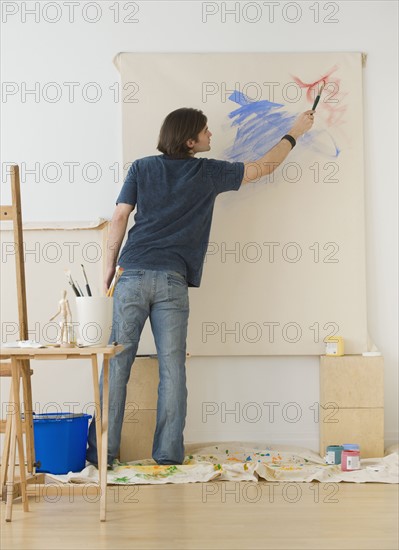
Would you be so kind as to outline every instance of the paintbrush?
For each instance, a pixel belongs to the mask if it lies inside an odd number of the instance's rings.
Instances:
[[[83,272],[85,280],[87,293],[88,293],[88,296],[92,296],[91,290],[89,285],[87,277],[84,266],[82,263],[81,265]]]
[[[75,283],[75,284],[79,292],[82,297],[84,296],[82,289],[81,290],[80,286],[76,280]]]
[[[312,108],[313,112],[315,110],[318,103],[320,99],[321,95],[322,92],[325,86],[325,82],[323,79],[323,83],[314,101]]]
[[[118,266],[116,266],[116,270],[110,286],[106,294],[107,297],[112,297],[114,293],[115,286],[117,282],[125,269],[121,268],[118,264]]]
[[[76,296],[81,296],[81,295],[77,289],[71,276],[71,271],[66,269],[64,271],[66,276],[68,279],[69,283],[71,286]]]

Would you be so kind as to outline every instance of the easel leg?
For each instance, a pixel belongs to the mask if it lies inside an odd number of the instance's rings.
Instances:
[[[103,366],[103,404],[101,428],[102,445],[101,446],[101,457],[100,480],[101,495],[100,500],[100,520],[105,522],[106,518],[107,476],[107,465],[108,443],[108,426],[109,404],[109,358],[104,355]]]
[[[11,432],[12,428],[12,412],[9,412],[7,415],[5,436],[4,439],[4,446],[2,455],[1,472],[1,490],[7,481],[7,473],[10,455]],[[13,399],[13,388],[11,383],[10,389],[9,406],[11,406]],[[15,404],[14,406],[14,414],[15,412]]]

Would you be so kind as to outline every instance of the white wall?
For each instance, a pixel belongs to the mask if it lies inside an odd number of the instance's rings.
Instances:
[[[2,162],[20,164],[22,175],[23,216],[25,221],[91,220],[112,215],[114,201],[123,180],[122,163],[121,112],[117,90],[119,75],[112,63],[113,56],[120,51],[182,52],[217,51],[361,51],[369,54],[364,72],[364,90],[366,181],[367,286],[370,336],[384,355],[386,371],[386,444],[392,443],[398,435],[397,394],[398,383],[397,310],[397,51],[397,3],[388,1],[302,2],[119,2],[119,17],[114,2],[80,2],[72,15],[71,2],[2,2]],[[189,407],[185,440],[263,440],[301,443],[317,450],[318,426],[313,407],[318,401],[318,359],[314,357],[291,357],[209,358],[193,357],[188,363]],[[92,400],[89,369],[82,375],[73,364],[65,381],[65,371],[59,365],[36,367],[34,386],[35,398],[42,408],[47,402],[78,402],[80,407]],[[4,163],[2,174],[3,204],[10,199]],[[267,80],[267,67],[259,67],[259,81]],[[71,178],[68,168],[71,162],[78,163]],[[270,402],[276,402],[274,420],[270,415]],[[224,416],[224,410],[235,408],[238,414]],[[215,414],[202,417],[204,405]],[[38,174],[23,174],[36,166]],[[129,14],[136,22],[122,22]],[[36,88],[37,96],[24,92]],[[34,15],[25,14],[26,9],[35,11]],[[8,299],[3,287],[1,299]]]

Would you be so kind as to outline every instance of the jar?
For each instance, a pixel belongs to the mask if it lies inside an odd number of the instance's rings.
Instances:
[[[326,356],[343,356],[344,354],[344,342],[343,337],[339,336],[330,336],[325,338],[324,342],[326,343]]]
[[[336,445],[329,445],[326,449],[326,453],[325,460],[326,464],[334,465],[338,465],[341,464],[341,455],[343,448],[342,446]]]
[[[341,471],[351,471],[360,469],[360,449],[359,445],[355,444],[344,444],[341,457]]]

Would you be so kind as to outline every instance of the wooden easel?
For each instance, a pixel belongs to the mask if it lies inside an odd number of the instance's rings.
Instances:
[[[6,422],[0,422],[0,427],[5,429],[5,443],[2,458],[1,480],[2,496],[6,503],[5,519],[9,522],[12,518],[12,506],[14,498],[21,497],[24,511],[29,511],[28,495],[44,495],[45,481],[45,473],[36,473],[33,425],[30,360],[52,360],[83,359],[91,361],[95,402],[100,406],[100,393],[98,371],[98,355],[103,355],[103,407],[96,411],[96,427],[99,473],[99,484],[94,488],[92,484],[75,486],[71,484],[50,488],[68,495],[75,494],[94,494],[100,496],[100,520],[105,522],[106,516],[107,482],[108,416],[108,396],[109,360],[124,348],[120,345],[115,346],[72,348],[0,348],[0,376],[12,376],[12,383],[9,402],[10,406]],[[16,277],[17,281],[19,332],[21,340],[28,340],[28,325],[22,230],[19,169],[15,164],[11,170],[12,205],[0,206],[1,220],[8,220],[13,222],[16,258]],[[18,447],[20,479],[15,478],[16,453]],[[22,418],[20,393],[21,379],[23,390],[24,410]],[[25,461],[23,433],[25,434],[27,456]]]
[[[19,168],[16,164],[11,169],[11,179],[12,205],[0,206],[1,220],[12,222],[13,226],[15,252],[19,331],[20,340],[28,340],[28,325],[23,245],[22,219]],[[24,414],[23,429],[26,439],[26,446],[27,470],[29,474],[35,475],[35,456],[32,432],[33,418],[31,391],[31,376],[33,372],[30,368],[30,363],[27,359],[19,374],[22,380],[24,407]],[[0,421],[0,432],[5,434],[4,447],[2,456],[1,479],[2,496],[7,482],[7,471],[10,458],[15,457],[17,443],[20,450],[23,442],[18,440],[17,434],[13,428],[12,415],[21,413],[21,411],[10,410],[6,421]],[[0,361],[0,377],[11,377],[11,361]],[[23,496],[24,508],[28,510],[28,502],[25,493],[25,487],[18,491],[18,481],[13,488],[15,496]],[[9,404],[13,402],[13,389],[11,385]],[[24,464],[20,464],[21,474],[25,469]],[[18,452],[24,461],[24,453]],[[21,475],[21,483],[25,484]]]

